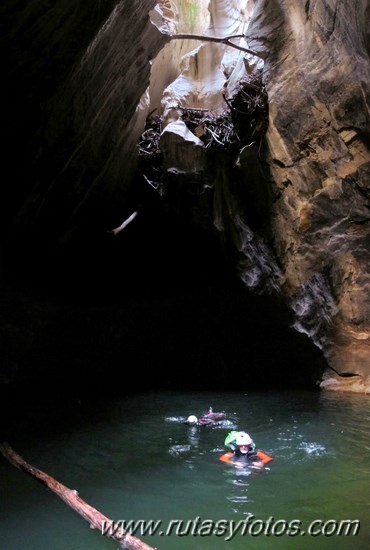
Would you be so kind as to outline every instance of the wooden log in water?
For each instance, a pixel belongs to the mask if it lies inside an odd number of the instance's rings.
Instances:
[[[57,495],[69,506],[87,521],[89,522],[91,528],[97,529],[106,536],[112,538],[122,546],[120,547],[130,550],[156,550],[128,532],[121,527],[115,529],[115,525],[113,521],[109,519],[97,510],[81,499],[78,495],[77,491],[70,489],[42,471],[29,464],[19,455],[15,452],[7,442],[3,442],[0,446],[0,452],[11,464],[35,478]],[[112,532],[109,531],[109,526],[113,527]]]

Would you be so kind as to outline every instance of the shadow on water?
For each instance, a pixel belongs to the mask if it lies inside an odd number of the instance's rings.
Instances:
[[[77,406],[46,418],[42,409],[21,419],[10,443],[27,461],[45,471],[69,487],[77,489],[82,498],[113,520],[159,520],[164,531],[172,521],[171,536],[135,533],[141,539],[160,550],[251,548],[300,548],[349,549],[354,547],[365,550],[370,540],[368,505],[370,462],[370,402],[366,396],[287,390],[283,391],[221,392],[157,392],[98,402],[82,402]],[[3,547],[7,550],[53,548],[58,550],[114,548],[113,542],[88,529],[88,525],[55,496],[24,474],[0,459],[0,476],[2,487],[0,533]],[[248,430],[259,448],[275,458],[263,472],[240,471],[217,460],[225,450],[224,441],[226,434],[233,428]],[[300,527],[306,531],[313,520],[328,522],[327,529],[332,528],[334,520],[358,520],[362,523],[358,536],[316,536],[287,534],[287,522],[301,522]],[[210,407],[225,413],[227,422],[214,426],[189,427],[182,421],[190,414],[199,415]]]

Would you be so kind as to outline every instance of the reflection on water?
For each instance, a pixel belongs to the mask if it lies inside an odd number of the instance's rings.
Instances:
[[[226,521],[228,526],[239,525],[239,531],[232,536],[221,532],[180,535],[135,535],[159,550],[222,550],[315,548],[332,549],[368,549],[370,541],[368,496],[370,488],[370,402],[367,396],[288,391],[263,393],[156,393],[100,404],[81,404],[80,409],[46,417],[30,412],[10,442],[27,461],[45,471],[69,487],[77,489],[83,499],[113,520],[160,519],[164,528],[172,520]],[[0,459],[0,537],[2,549],[10,550],[28,549],[84,550],[117,548],[114,542],[89,529],[87,523],[50,492]],[[217,459],[225,452],[224,439],[230,429],[242,429],[251,434],[258,448],[275,458],[264,471],[239,470]],[[358,536],[318,536],[256,533],[267,522],[284,530],[283,522],[300,521],[305,530],[313,520],[338,520],[359,519],[362,525]],[[189,415],[207,410],[209,406],[224,412],[227,418],[215,426],[188,427],[184,422]],[[247,521],[254,521],[252,532],[246,529]]]

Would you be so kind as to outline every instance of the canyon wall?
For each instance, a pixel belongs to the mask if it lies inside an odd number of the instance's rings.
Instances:
[[[290,301],[296,313],[296,328],[306,332],[322,348],[331,368],[325,373],[322,388],[370,391],[370,201],[370,75],[369,52],[369,2],[360,0],[349,3],[337,1],[299,2],[289,1],[257,2],[248,34],[250,46],[265,57],[265,76],[269,99],[270,116],[267,137],[268,148],[267,157],[273,191],[272,222],[275,249],[285,277],[283,291]]]
[[[290,309],[295,330],[311,340],[329,364],[321,383],[321,388],[370,392],[370,238],[370,190],[369,39],[370,1],[345,2],[338,0],[260,0],[168,1],[138,0],[77,5],[67,2],[7,0],[1,4],[2,26],[1,51],[5,85],[1,91],[4,114],[4,171],[12,175],[1,208],[2,237],[1,250],[8,263],[7,273],[27,275],[30,271],[42,281],[58,276],[61,286],[68,277],[109,286],[113,278],[117,289],[130,264],[129,245],[125,242],[125,256],[114,273],[107,273],[112,258],[122,254],[122,247],[108,241],[107,233],[147,202],[148,185],[143,193],[137,179],[138,142],[149,112],[168,108],[175,82],[183,81],[186,74],[202,93],[207,89],[207,63],[216,75],[211,104],[195,103],[200,98],[191,91],[193,106],[220,109],[224,84],[237,87],[237,75],[251,71],[251,57],[233,53],[222,45],[201,44],[197,41],[169,41],[169,36],[160,32],[163,14],[174,26],[161,31],[221,34],[215,22],[236,20],[220,30],[247,33],[241,44],[255,51],[263,62],[263,80],[268,95],[269,123],[265,138],[240,151],[235,164],[205,161],[203,149],[199,154],[200,167],[191,186],[188,180],[177,180],[186,193],[166,197],[166,208],[162,210],[160,193],[150,200],[152,216],[145,222],[131,262],[140,272],[154,260],[158,237],[144,243],[162,213],[182,211],[181,197],[191,201],[198,216],[188,217],[185,232],[201,222],[202,228],[237,250],[236,266],[246,287],[284,301]],[[93,271],[105,271],[102,283]],[[18,332],[5,321],[5,331]],[[186,12],[186,22],[175,19]],[[160,238],[171,233],[167,226]],[[84,251],[89,251],[85,270]]]
[[[1,49],[4,78],[3,101],[6,105],[5,124],[7,135],[4,159],[14,182],[3,205],[5,229],[10,243],[28,241],[25,251],[37,241],[48,244],[69,242],[82,233],[107,230],[125,217],[125,198],[135,167],[138,140],[145,120],[146,106],[142,114],[139,102],[149,85],[150,64],[167,41],[150,21],[149,12],[155,5],[154,0],[112,1],[103,3],[87,2],[80,4],[58,0],[52,5],[45,0],[30,2],[9,0],[1,4],[2,28]]]

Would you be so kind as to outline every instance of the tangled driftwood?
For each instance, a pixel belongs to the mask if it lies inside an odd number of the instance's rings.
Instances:
[[[262,80],[260,72],[250,79],[245,78],[239,84],[239,88],[237,92],[233,97],[229,99],[224,96],[226,102],[230,109],[231,118],[236,132],[243,146],[248,141],[256,140],[264,135],[268,126],[268,98],[266,90]]]
[[[148,116],[145,127],[139,142],[139,169],[147,183],[155,189],[158,188],[161,177],[162,154],[160,147],[160,137],[162,130],[162,116]]]
[[[261,139],[267,130],[268,122],[268,98],[262,79],[262,71],[257,71],[240,81],[237,91],[229,98],[224,95],[225,108],[222,112],[178,106],[178,110],[181,117],[187,126],[203,143],[206,150],[210,151],[215,149],[234,150],[238,151],[244,146]],[[160,138],[162,130],[162,116],[151,116],[147,119],[145,128],[139,143],[140,170],[147,182],[157,189],[161,178],[162,155],[160,147]]]
[[[221,113],[216,114],[211,111],[201,111],[197,109],[186,108],[181,109],[182,115],[182,119],[191,131],[203,142],[206,149],[221,147],[227,148],[236,144],[239,140],[231,119],[229,110],[227,108]]]

